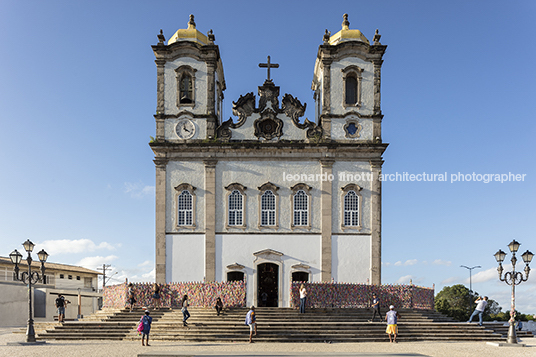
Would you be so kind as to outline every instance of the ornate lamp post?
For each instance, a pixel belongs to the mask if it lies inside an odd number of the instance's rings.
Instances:
[[[512,286],[511,301],[511,307],[509,323],[509,328],[507,340],[507,343],[513,344],[517,344],[517,339],[515,325],[515,286],[520,284],[520,283],[528,280],[530,269],[529,265],[534,255],[534,254],[527,250],[526,252],[521,255],[526,265],[524,269],[525,277],[522,272],[516,272],[515,267],[517,260],[515,253],[519,250],[520,243],[514,240],[508,245],[512,255],[511,261],[512,265],[512,271],[506,272],[503,277],[503,269],[502,264],[507,254],[500,249],[494,256],[499,264],[498,271],[500,281],[503,281]]]
[[[36,343],[33,321],[32,300],[32,284],[42,281],[44,282],[45,277],[44,273],[46,269],[44,265],[49,255],[43,250],[37,253],[39,259],[41,263],[41,274],[36,271],[32,271],[31,266],[32,260],[31,253],[35,245],[34,245],[29,239],[22,244],[28,254],[27,258],[28,272],[23,272],[19,275],[19,269],[18,264],[20,264],[22,260],[22,256],[16,249],[9,255],[12,262],[14,264],[15,280],[24,282],[28,284],[28,308],[29,306],[26,338],[26,342]]]

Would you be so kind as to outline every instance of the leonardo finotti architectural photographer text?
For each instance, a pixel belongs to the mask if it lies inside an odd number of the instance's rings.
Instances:
[[[452,183],[459,182],[480,182],[485,183],[498,182],[502,183],[509,182],[516,182],[525,181],[526,174],[515,174],[510,172],[506,174],[496,174],[488,173],[484,174],[476,173],[465,174],[460,172],[449,174],[446,172],[437,174],[424,172],[416,174],[405,172],[401,173],[397,172],[392,174],[380,174],[379,179],[381,181],[390,182],[448,182]],[[311,181],[334,181],[335,175],[326,173],[320,174],[290,174],[283,172],[283,181],[290,181],[298,182]],[[347,182],[371,181],[376,178],[372,173],[368,172],[358,173],[338,172],[338,181]]]

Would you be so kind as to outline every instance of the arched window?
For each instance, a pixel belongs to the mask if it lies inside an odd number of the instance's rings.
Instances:
[[[363,69],[355,65],[351,65],[343,69],[342,72],[344,86],[343,107],[354,106],[358,107],[361,106],[361,95],[362,75]]]
[[[188,190],[184,190],[178,195],[177,202],[178,213],[177,226],[193,226],[193,201],[192,196]]]
[[[293,218],[294,226],[308,226],[308,196],[304,190],[298,190],[293,198]]]
[[[351,226],[359,226],[359,197],[354,190],[350,190],[344,197],[344,225],[348,227]]]
[[[193,84],[192,77],[188,74],[183,74],[181,79],[180,80],[180,85],[179,100],[181,104],[188,104],[193,103]]]
[[[360,192],[362,188],[356,184],[350,183],[340,189],[342,190],[341,197],[341,227],[343,230],[348,229],[354,229],[361,230],[362,226],[361,223],[362,197]]]
[[[346,78],[345,85],[345,96],[346,94],[345,100],[346,104],[351,105],[355,105],[357,104],[358,96],[357,97],[358,91],[358,82],[355,74],[353,73],[349,74]]]
[[[176,74],[177,88],[177,98],[176,102],[178,107],[183,106],[195,106],[195,75],[196,69],[193,68],[187,65],[183,65],[175,69]]]
[[[195,228],[195,187],[187,183],[183,183],[175,187],[176,193],[176,227],[181,228]]]
[[[228,198],[228,226],[243,226],[243,197],[239,190],[235,190],[231,192]]]

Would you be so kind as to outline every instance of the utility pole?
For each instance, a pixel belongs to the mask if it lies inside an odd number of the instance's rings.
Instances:
[[[103,278],[102,285],[103,290],[104,290],[106,282],[106,271],[108,270],[112,270],[110,269],[111,265],[103,264],[102,268],[97,268],[97,270],[102,270],[103,274]]]

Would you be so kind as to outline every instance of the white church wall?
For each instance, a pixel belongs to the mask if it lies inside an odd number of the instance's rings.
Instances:
[[[205,240],[203,234],[185,234],[169,235],[166,235],[166,282],[172,282],[203,281],[204,277],[205,257]]]
[[[366,283],[370,276],[370,265],[371,237],[367,235],[332,235],[332,277],[337,282],[360,283]]]
[[[336,161],[333,166],[333,171],[334,179],[332,183],[332,231],[338,233],[344,232],[347,233],[352,233],[371,234],[371,221],[372,209],[371,200],[372,196],[371,191],[372,183],[369,179],[371,178],[371,170],[369,162],[351,161]],[[362,199],[360,220],[361,218],[361,229],[342,228],[342,212],[343,198],[341,188],[351,183],[358,184],[362,189],[359,193]]]
[[[373,64],[356,57],[347,57],[338,61],[334,61],[331,66],[331,110],[332,114],[343,114],[347,112],[343,105],[344,97],[344,83],[342,70],[351,65],[355,65],[363,69],[361,82],[361,106],[356,110],[363,115],[369,115],[373,114],[374,97],[373,94]]]
[[[252,254],[269,248],[284,254],[281,258],[282,268],[280,275],[283,279],[278,283],[282,300],[282,306],[289,306],[290,294],[291,266],[302,263],[310,266],[310,281],[320,281],[321,237],[317,234],[282,234],[274,235],[252,234],[221,234],[216,236],[216,281],[227,281],[227,266],[236,263],[244,265],[247,278],[247,305],[256,304],[256,282],[257,274],[255,262],[256,257]]]
[[[216,192],[217,196],[216,207],[216,231],[221,232],[225,231],[242,232],[244,228],[226,228],[227,212],[227,197],[228,191],[223,188],[232,183],[239,183],[247,187],[246,194],[246,213],[245,217],[247,226],[245,231],[252,232],[271,231],[279,233],[292,232],[320,232],[321,181],[305,179],[305,177],[310,178],[321,174],[321,167],[319,161],[232,161],[219,161],[216,170]],[[278,229],[268,228],[259,228],[259,187],[268,181],[279,187],[278,193],[278,205],[279,225]],[[292,192],[290,188],[300,182],[304,183],[312,187],[311,192],[311,210],[310,214],[311,228],[291,228],[292,208]],[[287,180],[287,175],[301,175],[299,180]]]
[[[292,123],[292,119],[283,114],[279,114],[275,117],[283,121],[283,126],[282,130],[283,134],[280,138],[274,138],[269,141],[288,140],[302,140],[306,139],[306,130],[300,129]],[[254,134],[255,132],[254,123],[256,119],[260,118],[260,114],[257,113],[253,113],[240,128],[232,129],[232,140],[255,140],[264,141],[267,139],[258,139]],[[281,107],[282,96],[279,99]],[[272,102],[268,102],[267,104],[268,108]],[[299,118],[303,120],[305,118]]]
[[[183,110],[187,110],[195,114],[205,114],[207,103],[207,69],[205,63],[190,57],[180,57],[174,61],[166,62],[164,74],[164,81],[165,89],[164,91],[165,107],[166,114],[171,115],[175,115]],[[177,78],[175,70],[179,67],[185,65],[187,65],[195,69],[195,107],[186,106],[182,108],[177,108]]]
[[[167,186],[166,199],[168,208],[166,211],[166,231],[183,232],[204,232],[204,166],[203,162],[195,161],[169,161],[166,172],[167,177],[166,188]],[[182,183],[188,183],[196,187],[195,194],[196,209],[195,210],[195,228],[181,228],[177,227],[176,217],[177,213],[177,202],[176,200],[177,192],[174,188]]]

